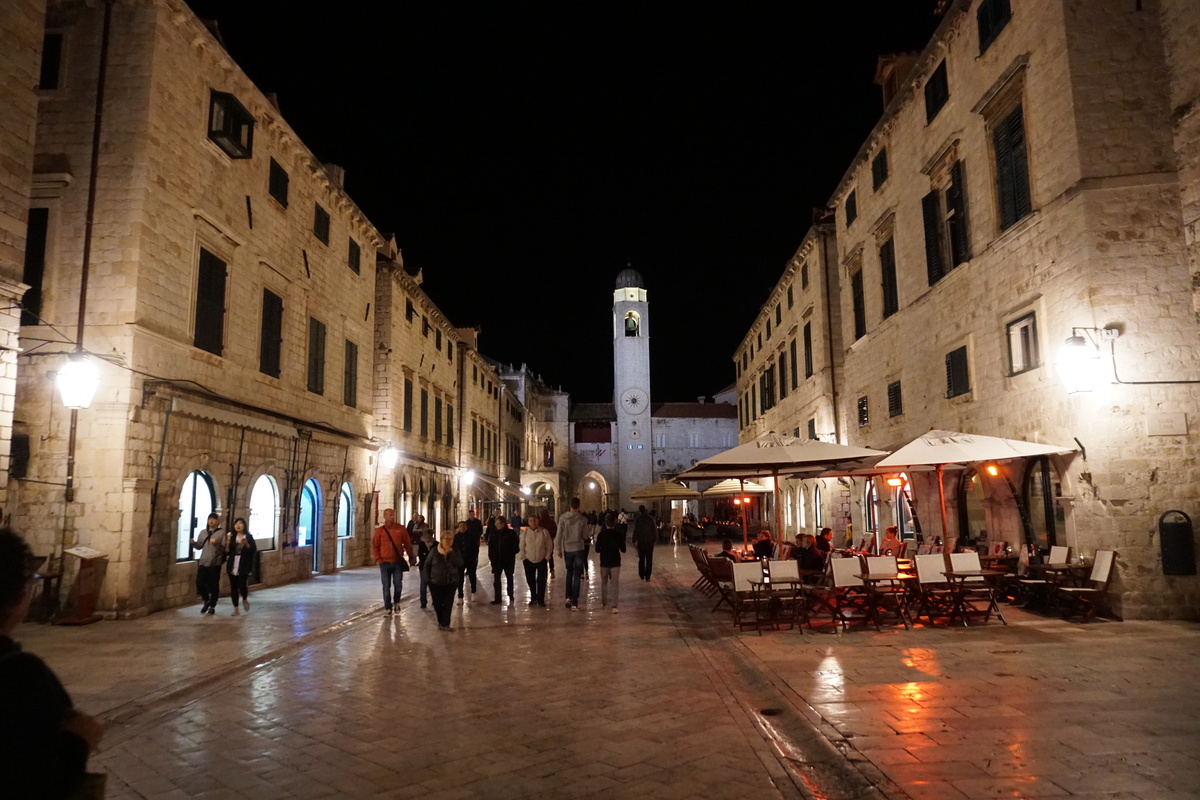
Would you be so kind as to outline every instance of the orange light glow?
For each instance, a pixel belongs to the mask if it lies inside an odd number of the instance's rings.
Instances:
[[[890,487],[901,487],[904,483],[904,479],[899,476],[889,476],[886,480],[886,484]]]
[[[994,477],[999,475],[999,469],[995,464],[990,464],[985,467],[988,474]]]

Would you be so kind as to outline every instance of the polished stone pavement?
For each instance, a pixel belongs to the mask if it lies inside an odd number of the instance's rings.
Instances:
[[[401,614],[383,618],[375,570],[354,570],[251,594],[251,613],[231,618],[228,599],[215,617],[200,617],[197,606],[80,628],[22,625],[17,638],[56,670],[81,708],[106,718],[110,730],[91,767],[108,772],[110,798],[527,797],[1104,797],[1147,800],[1200,797],[1200,683],[1189,673],[1200,657],[1200,625],[1150,622],[1073,624],[1006,609],[1010,625],[874,630],[739,633],[689,585],[695,573],[686,548],[659,547],[653,582],[637,581],[635,563],[624,568],[620,614],[600,607],[598,578],[587,583],[581,611],[563,609],[561,566],[549,610],[526,607],[519,575],[516,605],[490,606],[490,575],[483,568],[486,590],[455,609],[454,633],[439,632],[431,614],[415,603],[416,580],[406,581]]]

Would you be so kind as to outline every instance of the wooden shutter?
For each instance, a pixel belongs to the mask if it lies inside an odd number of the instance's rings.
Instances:
[[[29,208],[22,281],[30,287],[25,293],[22,299],[21,325],[36,325],[41,324],[42,289],[44,277],[48,230],[49,209],[45,208]]]
[[[780,400],[786,398],[788,392],[787,387],[787,359],[786,354],[780,353],[778,360],[779,366],[779,396]]]
[[[349,238],[348,251],[348,265],[356,274],[360,273],[361,265],[361,249],[357,242]]]
[[[855,339],[860,338],[866,334],[865,298],[862,273],[861,268],[852,275],[852,291]]]
[[[195,312],[194,346],[211,353],[220,356],[223,350],[223,336],[225,305],[226,277],[226,263],[205,249],[201,249],[199,263]]]
[[[944,274],[942,262],[940,227],[940,204],[937,191],[932,191],[922,198],[925,244],[927,263],[928,284],[932,286],[936,284]]]
[[[903,414],[903,406],[901,385],[901,381],[896,381],[889,384],[887,388],[888,408],[890,417],[895,417]]]
[[[1007,229],[1031,211],[1031,202],[1022,108],[1018,106],[996,126],[993,132],[993,143],[996,159],[1001,229]]]
[[[275,199],[285,208],[288,206],[289,177],[285,169],[272,157],[269,166],[269,194]]]
[[[812,342],[811,323],[805,323],[803,331],[804,359],[804,369],[805,377],[808,378],[813,375],[813,361]]]
[[[969,237],[969,220],[967,206],[967,198],[963,162],[957,160],[950,168],[950,182],[946,194],[946,202],[950,212],[948,223],[951,257],[951,269],[970,260],[971,256]]]
[[[403,427],[405,431],[411,432],[413,429],[413,384],[411,379],[405,377],[404,384],[403,415]]]
[[[260,372],[276,378],[281,376],[281,339],[283,304],[282,299],[269,290],[263,289],[262,314],[260,338]]]
[[[947,382],[947,397],[954,397],[970,391],[967,357],[967,348],[963,346],[947,354],[945,359]]]
[[[442,410],[442,399],[435,396],[433,409],[434,413],[434,441],[440,443],[442,440],[443,425]]]
[[[453,447],[455,442],[454,435],[455,427],[454,408],[452,404],[447,403],[446,408],[446,424],[447,426],[446,445]]]
[[[791,388],[794,390],[798,388],[799,379],[798,372],[797,349],[797,342],[793,338],[790,343],[791,378]]]
[[[309,324],[309,336],[307,382],[307,390],[316,394],[323,395],[324,389],[325,338],[326,334],[325,324],[310,317]]]
[[[927,122],[931,122],[945,104],[948,98],[948,86],[946,62],[943,60],[931,75],[924,88]]]
[[[880,250],[881,277],[883,301],[883,317],[886,318],[898,312],[898,295],[894,246],[893,240],[889,239],[883,245]]]
[[[358,350],[357,345],[349,340],[345,340],[344,389],[343,404],[354,409],[357,404],[357,384]]]
[[[869,425],[869,404],[868,397],[864,396],[857,399],[857,414],[858,426],[863,427]]]
[[[428,391],[423,388],[420,391],[420,435],[424,438],[428,438],[429,433],[428,420]]]

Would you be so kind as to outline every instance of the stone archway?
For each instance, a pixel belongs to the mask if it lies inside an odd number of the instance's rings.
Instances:
[[[581,499],[581,510],[601,512],[607,509],[608,499],[610,493],[608,482],[600,472],[593,470],[585,474],[576,486],[575,495]]]

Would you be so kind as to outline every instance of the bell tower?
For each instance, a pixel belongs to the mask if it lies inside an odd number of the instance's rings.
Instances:
[[[629,498],[632,492],[653,482],[653,443],[650,408],[649,327],[647,295],[642,277],[635,269],[627,268],[617,275],[613,306],[614,407],[616,416],[616,449],[618,485],[616,493],[618,505],[627,509],[637,507]]]

